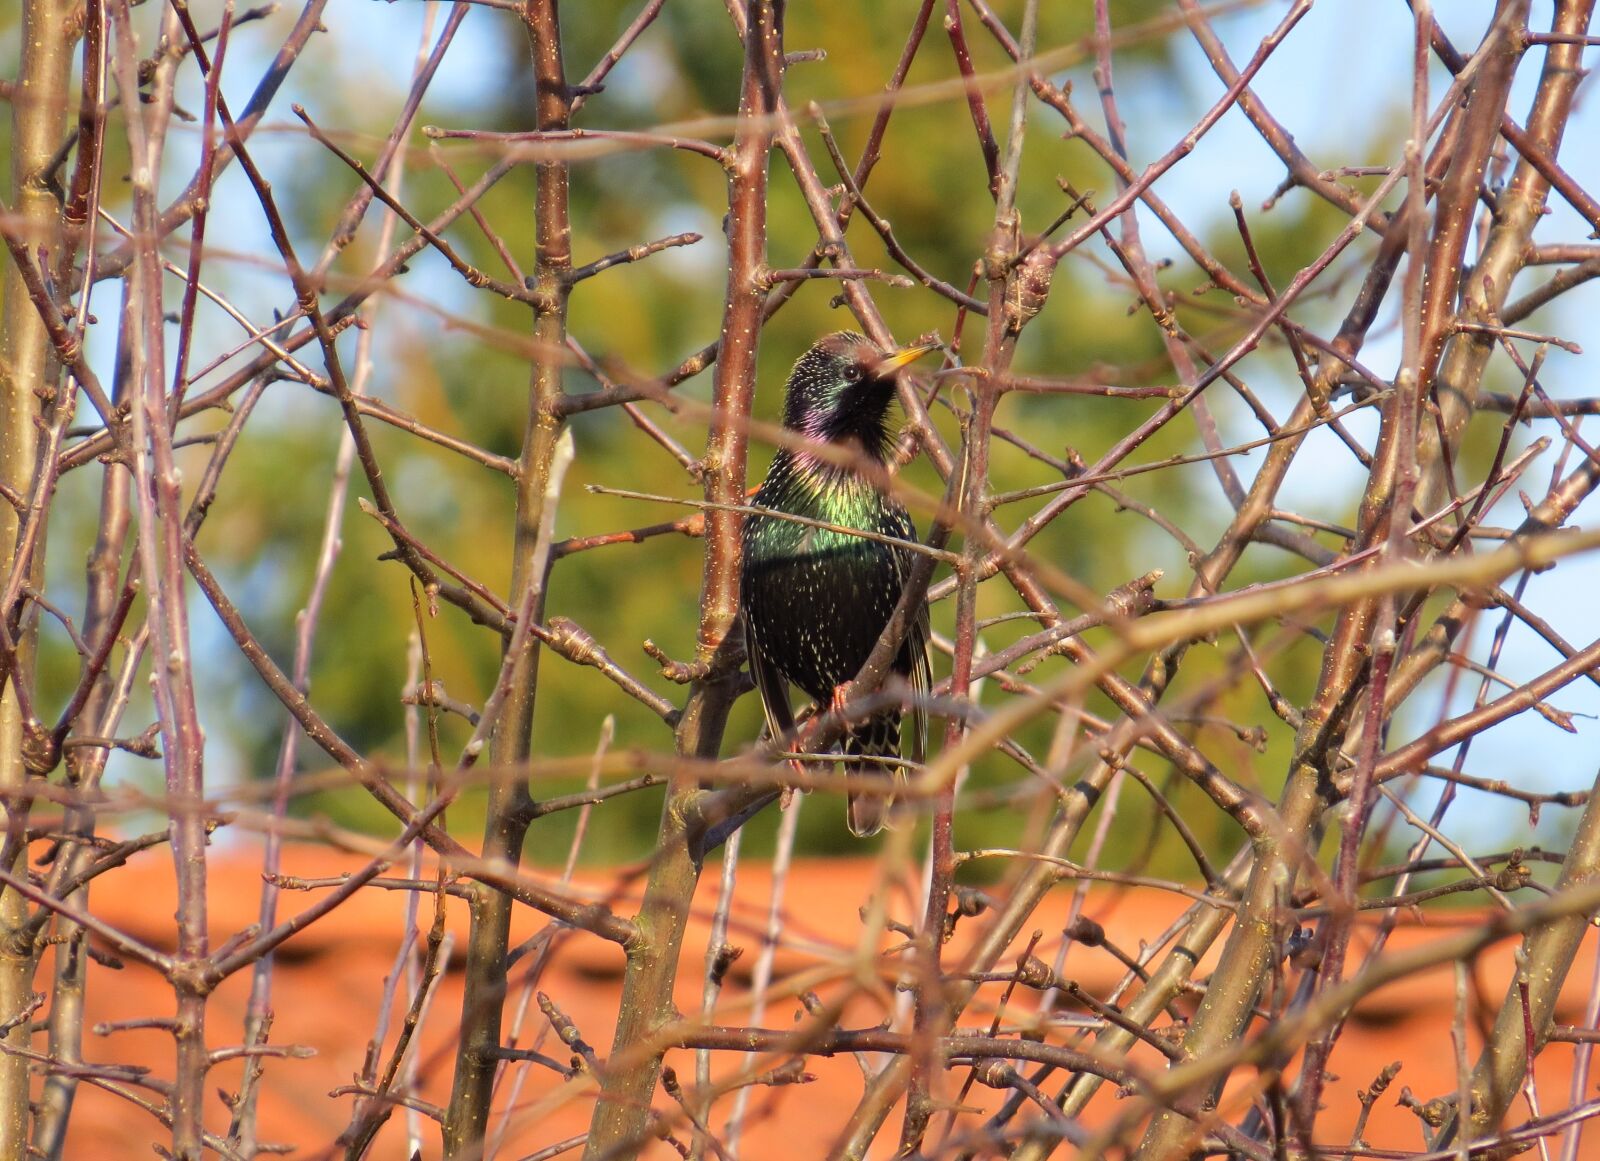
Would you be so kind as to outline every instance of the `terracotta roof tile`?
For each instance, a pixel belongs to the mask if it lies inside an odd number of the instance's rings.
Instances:
[[[328,1095],[360,1074],[403,923],[406,894],[369,888],[293,938],[278,959],[274,975],[272,1043],[312,1048],[314,1057],[267,1061],[260,1104],[260,1137],[296,1146],[295,1157],[343,1155],[333,1145],[349,1120],[354,1098]],[[1403,1085],[1424,1099],[1454,1091],[1456,1080],[1451,1034],[1454,997],[1451,970],[1446,967],[1382,988],[1359,1007],[1336,1048],[1318,1136],[1333,1143],[1347,1140],[1360,1108],[1356,1096],[1389,1061],[1405,1062],[1398,1079],[1373,1111],[1365,1136],[1374,1145],[1415,1149],[1421,1141],[1417,1119],[1395,1103]],[[778,976],[829,960],[846,962],[862,929],[857,913],[878,882],[879,867],[873,860],[807,861],[790,874]],[[815,1084],[754,1090],[743,1157],[805,1161],[824,1156],[863,1086],[860,1065],[844,1057],[808,1061]],[[621,951],[596,939],[577,935],[560,941],[538,981],[603,1057],[611,1045],[614,1005],[624,963]],[[172,947],[176,904],[169,862],[153,851],[95,885],[90,902],[95,914],[152,946]],[[148,1157],[167,1132],[147,1111],[87,1083],[79,1088],[67,1156],[86,1158]],[[508,1119],[500,1157],[515,1158],[586,1129],[590,1096],[537,1068],[528,1070]],[[466,933],[466,904],[454,898],[448,902],[447,938],[457,950],[419,1033],[417,1057],[425,1101],[446,1101],[461,997],[460,956]],[[1131,953],[1168,926],[1190,901],[1169,892],[1095,888],[1082,912],[1104,926],[1108,940]],[[153,971],[131,964],[116,972],[96,962],[89,972],[88,1024],[171,1018],[172,992]],[[261,879],[259,851],[219,847],[209,860],[209,919],[214,941],[224,940],[256,921]],[[741,866],[729,941],[745,948],[724,992],[719,1022],[746,1022],[745,984],[759,949],[771,885],[770,868],[754,863]],[[163,1031],[146,1029],[86,1037],[89,1060],[143,1064],[159,1076],[171,1075],[173,1043]],[[708,869],[696,901],[676,998],[683,1012],[699,1012],[702,969],[718,877]],[[207,1041],[216,1049],[240,1042],[250,981],[246,971],[222,984],[208,1007]],[[1074,946],[1066,957],[1064,973],[1101,997],[1122,977],[1122,965],[1105,949]],[[1493,1007],[1511,979],[1513,942],[1507,940],[1473,965],[1476,994]],[[1573,1047],[1556,1044],[1540,1057],[1538,1079],[1547,1108],[1567,1102]],[[1060,943],[1073,893],[1065,887],[1053,893],[1028,925],[1044,932],[1037,954],[1049,962]],[[318,849],[291,848],[284,870],[303,877],[336,876],[361,862]],[[1562,1001],[1561,1020],[1578,1021],[1594,967],[1590,940]],[[869,1026],[881,1020],[896,994],[885,980],[874,997],[860,996],[847,1009],[848,1026]],[[1406,918],[1392,936],[1392,949],[1424,943],[1451,927]],[[525,1002],[528,1014],[516,1042],[525,1046],[538,1036],[543,1017],[514,983],[507,1019]],[[800,1009],[793,997],[774,997],[762,1022],[769,1027],[791,1027]],[[399,1116],[384,1129],[372,1158],[403,1157]],[[244,1066],[237,1060],[219,1065],[209,1089],[238,1090]],[[513,928],[513,944],[545,928],[543,918],[521,908]],[[616,874],[584,872],[578,885],[601,898],[614,887]],[[1360,965],[1373,928],[1363,923],[1346,962]],[[303,909],[317,893],[284,893],[280,916]],[[960,925],[945,960],[955,963],[976,920]],[[206,1118],[212,1131],[226,1131],[227,1109],[213,1099]],[[693,1077],[693,1054],[674,1051],[669,1059],[683,1077]],[[617,907],[631,914],[640,885],[636,876]],[[992,1107],[995,1093],[975,1086],[967,1102]],[[1019,988],[1009,1012],[1032,1008],[1036,997]],[[1090,1116],[1114,1109],[1115,1094],[1102,1091]],[[438,1131],[427,1125],[424,1156],[438,1156]],[[387,1052],[403,1014],[399,1001],[391,1013]],[[1141,1047],[1132,1059],[1155,1068],[1154,1051]],[[976,1027],[989,1017],[981,1004],[963,1022]],[[542,1049],[560,1060],[563,1046],[546,1037]],[[677,1157],[663,1144],[640,1156]],[[1481,1040],[1473,1027],[1467,1055],[1475,1057]],[[716,1062],[717,1075],[748,1062]],[[424,930],[431,916],[431,899],[421,901]],[[1461,911],[1451,921],[1470,924],[1474,914]],[[532,957],[523,958],[513,980],[525,974]]]

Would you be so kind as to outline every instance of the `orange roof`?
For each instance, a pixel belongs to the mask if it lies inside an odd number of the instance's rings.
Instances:
[[[361,1074],[403,927],[407,893],[368,888],[285,944],[275,964],[271,1042],[314,1050],[307,1058],[266,1060],[260,1102],[260,1140],[294,1145],[296,1157],[343,1156],[335,1142],[350,1120],[354,1097],[329,1095]],[[1405,1066],[1373,1112],[1363,1136],[1374,1146],[1416,1150],[1421,1142],[1419,1121],[1395,1101],[1405,1086],[1423,1100],[1456,1090],[1452,972],[1449,966],[1381,988],[1361,1005],[1338,1042],[1317,1128],[1319,1141],[1347,1143],[1359,1112],[1356,1094],[1393,1060]],[[844,1056],[808,1060],[814,1083],[753,1089],[741,1147],[745,1158],[808,1161],[825,1156],[862,1089],[862,1065]],[[847,958],[862,928],[857,912],[877,888],[881,866],[866,859],[803,862],[790,871],[778,976]],[[624,960],[617,947],[575,933],[557,943],[536,981],[602,1057],[609,1052]],[[501,1157],[519,1157],[586,1130],[592,1095],[584,1085],[565,1085],[551,1069],[528,1066],[510,1102],[517,1066],[502,1079]],[[158,949],[172,948],[176,903],[170,863],[163,853],[149,851],[93,886],[91,908],[102,919]],[[66,1156],[147,1158],[168,1133],[149,1113],[111,1092],[80,1085]],[[422,1022],[415,1049],[423,1101],[446,1102],[461,1000],[460,966],[467,927],[465,902],[450,899],[445,932],[455,951]],[[714,1017],[720,1024],[749,1022],[746,985],[760,946],[771,890],[770,867],[748,862],[739,871],[728,942],[743,947]],[[172,1017],[173,993],[157,973],[131,962],[118,971],[96,962],[89,969],[86,1025]],[[1108,940],[1131,954],[1167,927],[1190,902],[1170,892],[1097,888],[1088,894],[1083,913],[1104,926]],[[211,852],[207,910],[214,943],[225,940],[257,920],[260,851],[230,847]],[[174,1064],[172,1039],[163,1031],[146,1029],[85,1036],[89,1061],[138,1063],[168,1077]],[[717,868],[707,868],[698,894],[675,998],[682,1012],[699,1013],[706,943],[718,889]],[[523,984],[538,955],[516,964],[505,1025],[515,1044],[568,1058]],[[1479,958],[1473,970],[1478,1023],[1468,1029],[1470,1060],[1511,977],[1513,940]],[[240,1043],[250,980],[247,970],[224,982],[208,1005],[207,1041],[215,1049]],[[1123,966],[1104,948],[1071,947],[1062,973],[1102,997],[1123,977]],[[1553,1044],[1539,1059],[1537,1078],[1546,1112],[1568,1104],[1573,1046]],[[1053,892],[1028,926],[1044,932],[1036,953],[1049,963],[1058,949],[1072,893],[1065,885]],[[290,848],[284,871],[309,878],[339,874],[361,863],[320,849]],[[882,1019],[895,994],[887,985],[849,1000],[845,1025],[866,1028]],[[1588,940],[1557,1018],[1579,1023],[1595,959]],[[1391,948],[1421,944],[1473,916],[1452,912],[1449,927],[1408,916],[1394,933]],[[761,1024],[789,1028],[805,1014],[793,994],[771,1000]],[[402,1117],[392,1117],[369,1157],[404,1157]],[[237,1091],[243,1064],[235,1059],[214,1069],[207,1089]],[[519,908],[513,945],[545,928],[543,917]],[[1351,944],[1347,972],[1361,964],[1373,928],[1364,924]],[[207,1110],[207,1128],[225,1133],[229,1110],[214,1095]],[[388,1014],[387,1057],[405,1012],[404,988]],[[581,876],[582,887],[605,894],[619,877],[590,871]],[[694,1076],[693,1053],[674,1051],[668,1058],[687,1085]],[[304,909],[316,893],[283,894],[280,917]],[[1008,1011],[1014,1015],[1036,1006],[1038,994],[1019,988]],[[997,1093],[975,1085],[963,1103],[993,1108]],[[974,1006],[962,1024],[986,1032],[991,1008]],[[438,1128],[424,1124],[424,1156],[438,1156]],[[890,914],[907,919],[911,908],[891,889]],[[1103,1090],[1089,1114],[1114,1108],[1116,1094]],[[1158,1068],[1155,1052],[1140,1047],[1129,1060]],[[958,963],[963,935],[959,929],[945,960]],[[421,899],[423,935],[431,918],[432,897]],[[716,1076],[751,1062],[717,1060]],[[956,1097],[963,1076],[955,1073],[944,1096]],[[640,1156],[677,1157],[664,1144]],[[816,991],[836,995],[827,979],[816,979]],[[724,1102],[713,1115],[714,1126],[726,1119]],[[44,990],[48,958],[36,987]],[[886,1157],[893,1127],[883,1133]]]

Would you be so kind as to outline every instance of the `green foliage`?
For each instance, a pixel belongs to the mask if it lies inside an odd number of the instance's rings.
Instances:
[[[704,156],[631,146],[575,162],[570,175],[576,263],[688,228],[705,238],[583,282],[571,300],[571,334],[616,377],[631,382],[662,374],[717,336],[724,293],[725,173]],[[274,657],[287,669],[318,548],[342,421],[335,403],[287,381],[273,384],[233,458],[200,543]],[[427,425],[513,459],[524,437],[529,357],[527,307],[472,290],[437,254],[425,251],[370,308],[372,392]],[[867,194],[917,260],[941,278],[964,287],[985,248],[995,209],[937,12],[888,130]],[[354,745],[403,767],[407,641],[418,628],[409,573],[397,561],[377,561],[389,537],[351,506],[321,617],[310,689],[317,707]],[[622,664],[676,703],[684,697],[639,649],[647,637],[676,658],[694,652],[702,544],[669,535],[566,556],[552,572],[546,612],[577,620]],[[584,127],[655,129],[726,142],[738,103],[739,49],[719,5],[670,4],[577,118]],[[454,566],[503,596],[510,572],[513,490],[506,476],[373,421],[375,446],[406,526]],[[1025,333],[1017,370],[1060,377],[1097,368],[1121,385],[1171,384],[1160,332],[1123,276],[1091,243],[1060,267],[1046,311]],[[785,90],[792,111],[818,100],[852,164],[865,146],[878,96],[904,45],[906,5],[791,5],[788,44],[827,55],[791,66]],[[684,469],[615,408],[577,415],[571,425],[577,450],[554,534],[558,539],[678,520],[692,509],[587,493],[592,484],[694,499],[700,490]],[[1029,551],[1103,592],[1159,564],[1181,585],[1182,553],[1143,517],[1093,493],[1048,528]],[[606,717],[616,718],[615,747],[668,747],[664,724],[596,671],[545,655],[537,702],[534,751],[545,761],[592,753]],[[1010,394],[996,421],[1052,457],[1094,459],[1159,406],[1159,401]],[[274,143],[275,190],[308,261],[360,182],[306,136]],[[532,95],[522,42],[491,44],[479,91],[429,96],[417,123],[514,131],[529,127]],[[481,706],[499,670],[499,639],[424,593],[421,622],[433,675],[456,698]],[[806,283],[763,332],[757,420],[775,421],[786,367],[818,334],[855,323],[831,304],[835,283]],[[1030,133],[1018,202],[1025,228],[1041,229],[1067,206],[1056,179],[1111,197],[1106,171],[1079,143],[1059,140],[1052,131]],[[353,154],[371,164],[405,87],[398,73],[344,76],[311,112]],[[283,715],[249,669],[231,662],[209,697],[232,707],[226,726],[243,777],[264,776],[275,764]],[[470,184],[501,150],[495,142],[427,141],[411,134],[403,200],[424,221],[457,198],[439,160]],[[1302,197],[1259,225],[1255,236],[1270,274],[1286,281],[1342,224],[1335,210]],[[1168,36],[1139,23],[1170,13],[1158,0],[1113,4],[1120,78],[1127,91],[1171,87]],[[1118,485],[1184,526],[1215,523],[1216,482],[1203,464]],[[534,168],[520,165],[477,208],[522,268],[532,267]],[[818,236],[782,158],[773,159],[769,265],[800,266]],[[587,839],[585,856],[609,861],[647,855],[660,797],[647,791],[606,805],[607,826]],[[1044,5],[1039,42],[1053,46],[1056,75],[1092,92],[1091,7]],[[637,9],[617,0],[565,11],[566,69],[577,82]],[[955,308],[926,291],[876,287],[874,295],[900,336],[956,332]],[[1189,295],[1200,279],[1184,266],[1163,276],[1182,325],[1223,348],[1243,325],[1212,300]],[[709,373],[680,387],[681,411],[645,403],[642,410],[693,455],[704,446]],[[1010,97],[1006,60],[967,12],[968,36],[996,134],[1003,143]],[[355,284],[378,262],[379,206],[329,272],[328,302]],[[1002,440],[994,452],[992,487],[997,492],[1059,481],[1061,473]],[[802,823],[807,849],[860,849],[843,836],[841,799],[820,795]],[[1029,812],[1008,806],[963,816],[961,842],[1017,841]],[[445,234],[465,260],[501,278],[511,277],[483,230],[463,216]],[[317,795],[300,806],[348,823],[381,825],[381,812],[354,790]],[[1037,783],[1010,758],[991,754],[973,769],[974,786],[1017,792]],[[560,862],[573,819],[542,820],[530,842],[537,861]],[[848,234],[860,265],[893,269],[882,243],[858,213]],[[1195,450],[1191,427],[1175,424],[1140,451],[1141,462]],[[548,775],[534,764],[534,796],[574,792],[585,778],[570,762]],[[744,699],[729,725],[727,752],[753,741],[760,726],[754,698]],[[220,212],[211,240],[269,255],[254,219],[235,242],[230,215]],[[75,667],[57,636],[46,651],[44,686],[69,687]],[[1018,613],[1016,596],[999,584],[983,587],[980,617]],[[443,760],[452,764],[471,727],[449,715],[439,722]],[[200,316],[219,350],[234,345],[238,328],[203,302]],[[1029,620],[1005,620],[984,634],[994,650],[1038,627]],[[1134,847],[1153,816],[1142,807],[1118,815]],[[453,810],[452,826],[468,833],[482,798],[471,793]],[[1216,715],[1254,722],[1265,712],[1261,702],[1215,706]],[[981,354],[982,319],[967,318],[961,338],[969,362]],[[1050,750],[1049,729],[1037,725],[1018,739],[1037,758]],[[947,393],[934,408],[946,440],[960,439]],[[941,485],[925,462],[905,474],[931,498]],[[1272,575],[1275,559],[1250,556],[1240,582]],[[594,376],[569,368],[568,392],[598,390]],[[749,480],[759,481],[771,450],[755,441]],[[237,264],[238,294],[261,273],[248,257]],[[934,630],[948,636],[953,613],[948,601],[934,608]],[[750,831],[752,848],[763,850],[774,822],[761,818]],[[1236,267],[1235,237],[1206,238]],[[813,159],[827,160],[814,126],[802,122]],[[340,343],[352,367],[359,339],[352,331]],[[1006,528],[1032,509],[1000,510]],[[1255,755],[1241,743],[1241,778]]]

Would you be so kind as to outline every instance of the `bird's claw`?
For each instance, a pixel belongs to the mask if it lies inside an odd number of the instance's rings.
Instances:
[[[832,693],[829,706],[829,712],[842,719],[846,718],[849,704],[853,691],[854,681],[847,681],[836,686]]]

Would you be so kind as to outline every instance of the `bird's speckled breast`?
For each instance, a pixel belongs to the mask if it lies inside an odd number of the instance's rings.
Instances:
[[[778,659],[783,676],[815,699],[824,700],[858,672],[892,614],[902,587],[909,553],[890,544],[768,516],[750,516],[744,527],[744,605],[751,631],[762,654]],[[825,474],[784,459],[776,465],[754,500],[755,504],[838,525],[902,539],[913,538],[915,529],[903,508],[851,473],[830,471]]]

